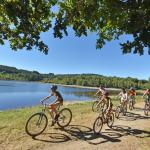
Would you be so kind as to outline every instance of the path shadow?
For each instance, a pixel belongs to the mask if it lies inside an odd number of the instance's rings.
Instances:
[[[102,133],[98,135],[94,134],[92,129],[86,126],[74,125],[70,125],[70,126],[64,129],[59,129],[63,131],[64,131],[73,137],[74,137],[79,140],[82,140],[94,145],[100,144],[108,142],[120,142],[121,140],[117,138],[121,137],[121,135],[120,134],[113,131],[109,132],[102,132]]]
[[[38,136],[32,138],[35,140],[46,142],[55,143],[61,143],[73,140],[78,140],[85,141],[90,144],[95,145],[96,145],[109,142],[115,143],[117,142],[121,142],[121,137],[126,136],[134,136],[138,138],[141,138],[150,137],[150,132],[148,131],[136,129],[134,129],[128,126],[120,125],[116,125],[111,128],[106,129],[99,134],[94,134],[92,129],[90,127],[79,125],[71,125],[66,128],[56,128],[54,129],[59,130],[63,133],[44,133]]]
[[[126,115],[127,116],[122,116],[122,114],[119,118],[119,120],[128,121],[133,121],[141,119],[150,119],[150,116],[146,116],[135,113],[131,112],[127,112]]]
[[[110,131],[115,131],[120,133],[121,134],[123,135],[121,136],[128,136],[129,135],[134,136],[138,138],[143,138],[150,137],[150,131],[147,131],[138,129],[134,129],[128,126],[118,125],[114,126],[113,125],[112,129],[106,129]]]
[[[42,134],[41,135],[32,137],[34,140],[45,142],[56,143],[61,143],[66,142],[72,139],[68,136],[64,134],[60,133],[44,133]]]

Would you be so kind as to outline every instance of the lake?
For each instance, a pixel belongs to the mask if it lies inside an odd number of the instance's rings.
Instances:
[[[26,107],[28,106],[32,106],[40,104],[40,100],[45,97],[49,95],[50,89],[51,84],[35,82],[31,82],[13,81],[8,81],[0,80],[0,110],[12,109]],[[58,88],[64,99],[64,101],[83,101],[92,100],[93,98],[93,96],[96,91],[95,89],[81,88],[72,87],[68,87],[60,86],[59,84]],[[54,97],[48,101],[49,102],[50,102],[54,101]]]

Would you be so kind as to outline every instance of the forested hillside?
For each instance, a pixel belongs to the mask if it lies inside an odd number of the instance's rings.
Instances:
[[[18,69],[14,67],[12,67],[0,65],[0,79],[7,80],[17,80],[32,81],[41,81],[45,78],[52,78],[50,77],[54,75],[53,73],[45,74],[40,74],[39,72],[35,71],[29,71],[21,69]]]
[[[73,85],[77,85],[86,86],[99,87],[97,86],[102,85],[106,87],[120,88],[124,87],[126,88],[135,87],[137,89],[150,88],[150,81],[144,80],[140,80],[136,78],[132,78],[130,77],[126,78],[114,77],[108,77],[100,75],[94,74],[67,74],[63,75],[55,75],[51,78],[46,78],[45,77],[44,82],[58,83],[60,84]]]
[[[52,73],[46,74],[42,74],[36,71],[30,71],[14,68],[16,67],[11,67],[0,65],[0,79],[3,80],[15,80],[34,81],[38,81],[50,83],[55,83],[69,85],[75,85],[86,86],[97,87],[101,84],[106,87],[116,88],[120,88],[124,87],[127,88],[134,87],[137,89],[150,88],[150,80],[140,80],[136,78],[130,78],[132,77],[125,78],[115,77],[110,77],[94,74],[65,74],[55,75]]]

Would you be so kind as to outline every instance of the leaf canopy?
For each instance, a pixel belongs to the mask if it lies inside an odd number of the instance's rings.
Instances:
[[[150,0],[84,0],[0,0],[0,44],[4,44],[7,39],[10,43],[10,47],[14,50],[16,50],[25,48],[30,51],[33,47],[37,47],[38,49],[46,54],[48,53],[48,46],[42,41],[40,36],[41,32],[46,32],[50,29],[53,29],[53,36],[56,38],[61,38],[68,35],[68,27],[71,27],[75,32],[75,36],[81,37],[82,36],[88,36],[88,32],[95,32],[97,35],[96,48],[102,48],[107,42],[115,39],[119,39],[120,36],[126,34],[132,36],[132,40],[128,40],[124,43],[120,43],[123,53],[129,53],[133,52],[141,55],[147,50],[150,55]],[[53,7],[57,7],[58,11],[53,11]],[[56,22],[53,26],[52,21]]]

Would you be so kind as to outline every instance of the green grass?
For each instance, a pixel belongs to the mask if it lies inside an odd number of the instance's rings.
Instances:
[[[42,107],[40,106],[34,106],[36,107],[25,108],[13,110],[9,110],[0,112],[0,129],[7,126],[16,127],[19,129],[21,129],[23,127],[30,115],[36,112],[38,112],[42,110]],[[68,106],[72,111],[73,113],[74,111],[74,115],[75,115],[90,113],[91,111],[92,103],[94,102],[90,101],[92,102],[81,102],[72,104],[68,104],[67,108]],[[114,107],[119,104],[119,100],[114,97],[112,97],[112,101],[114,105]],[[142,100],[141,96],[138,96],[136,100],[138,102],[142,101]]]
[[[25,132],[25,125],[29,117],[33,114],[42,110],[42,106],[36,106],[32,107],[25,108],[13,110],[8,110],[0,112],[0,144],[6,140],[6,139],[10,141],[13,140],[14,140],[20,137],[27,136]],[[84,123],[84,119],[88,118],[88,116],[92,116],[94,114],[92,111],[92,103],[94,102],[90,101],[92,102],[80,102],[72,104],[68,104],[67,107],[70,108],[73,114],[73,120],[75,121],[77,121],[82,120],[80,121]],[[119,103],[119,100],[118,100],[113,97],[112,96],[112,100],[115,108]],[[139,102],[141,101],[141,97],[137,97],[137,102]],[[62,107],[66,107],[65,105]]]

